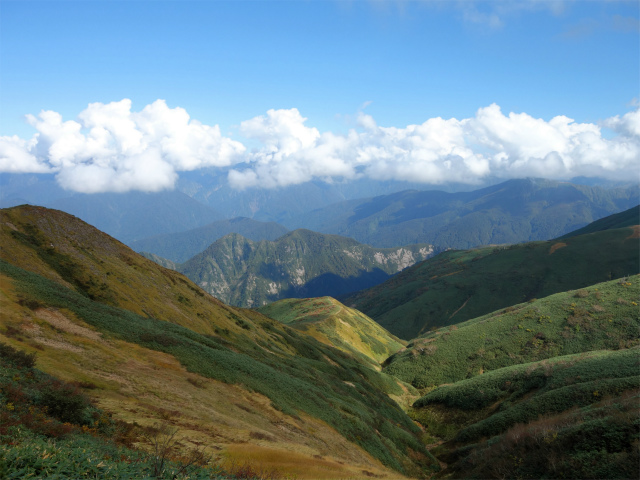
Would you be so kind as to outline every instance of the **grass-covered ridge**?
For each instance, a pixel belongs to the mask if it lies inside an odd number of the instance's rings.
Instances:
[[[257,313],[247,312],[246,325],[249,329],[262,328],[265,332],[264,339],[255,344],[237,339],[202,335],[179,325],[140,316],[129,311],[99,303],[53,281],[1,261],[0,272],[12,279],[24,302],[69,311],[104,334],[172,355],[191,372],[228,383],[236,383],[268,397],[277,409],[294,416],[302,412],[324,421],[386,465],[400,471],[416,471],[416,466],[407,456],[407,450],[414,451],[426,464],[430,463],[428,455],[420,441],[417,428],[385,392],[398,393],[399,388],[395,381],[366,367],[349,356],[278,324]]]
[[[397,377],[419,388],[451,383],[504,367],[570,354],[594,350],[630,348],[640,343],[638,332],[640,325],[638,298],[640,291],[640,274],[631,277],[599,284],[583,289],[552,295],[543,299],[516,305],[456,325],[435,330],[410,343],[406,350],[395,355],[388,360],[384,371]]]
[[[405,346],[405,342],[392,335],[370,318],[356,310],[346,307],[336,300],[330,297],[322,297],[306,299],[286,299],[261,307],[258,311],[265,315],[288,325],[309,335],[326,344],[330,345],[364,359],[376,367],[390,356]]]
[[[639,273],[640,257],[640,238],[637,228],[627,227],[557,240],[504,246],[492,246],[462,251],[448,251],[408,268],[383,284],[341,299],[347,306],[355,308],[370,316],[393,334],[406,339],[414,338],[434,328],[458,323],[493,311],[536,298],[542,298],[555,293],[581,288],[601,282]]]
[[[640,350],[634,348],[620,351],[597,351],[558,357],[538,362],[507,367],[448,385],[443,385],[428,393],[415,403],[413,414],[426,427],[427,433],[446,442],[438,450],[439,458],[450,465],[440,476],[444,478],[633,478],[640,466],[640,456],[636,445],[640,434],[640,419],[638,405],[640,390]]]

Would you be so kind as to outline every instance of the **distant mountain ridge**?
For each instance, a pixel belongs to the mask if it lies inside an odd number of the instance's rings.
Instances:
[[[593,222],[582,228],[571,232],[558,238],[558,239],[562,239],[585,234],[612,229],[621,228],[640,224],[640,205],[636,205],[636,206],[622,212],[608,216]]]
[[[405,339],[414,338],[430,329],[458,323],[510,305],[572,289],[581,288],[600,282],[640,273],[640,243],[639,226],[608,230],[544,242],[532,242],[507,246],[494,246],[462,251],[447,251],[409,268],[380,285],[339,298],[346,305],[361,311],[374,319],[393,334]]]
[[[84,194],[56,200],[47,204],[47,207],[64,211],[73,215],[127,244],[139,239],[161,234],[174,233],[199,227],[221,219],[224,216],[212,208],[196,201],[180,191],[164,191],[166,192],[148,193],[136,192],[118,193]]]
[[[225,302],[237,306],[258,307],[283,298],[298,298],[341,295],[380,283],[401,270],[433,255],[436,251],[429,245],[421,244],[389,249],[374,248],[349,238],[323,234],[301,229],[288,233],[274,241],[253,242],[237,234],[230,234],[216,241],[204,251],[176,268],[208,292]]]
[[[320,232],[344,235],[368,244],[383,247],[416,243],[428,243],[443,248],[464,249],[482,245],[512,243],[556,238],[605,216],[639,204],[640,186],[607,189],[539,179],[513,180],[470,192],[449,193],[441,191],[420,191],[412,190],[366,199],[351,200],[332,205],[283,222],[288,228],[306,228]]]
[[[237,233],[252,241],[269,240],[274,240],[287,233],[288,229],[274,222],[262,222],[244,217],[239,217],[231,219],[219,220],[204,226],[182,232],[154,236],[134,241],[130,243],[131,248],[139,252],[148,252],[177,263],[182,263],[201,252],[218,239],[231,233]]]

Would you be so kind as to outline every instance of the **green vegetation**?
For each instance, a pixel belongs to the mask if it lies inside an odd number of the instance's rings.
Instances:
[[[48,375],[33,367],[34,356],[0,342],[0,478],[9,479],[41,478],[46,479],[84,478],[137,479],[230,479],[255,477],[234,475],[215,465],[208,465],[205,451],[198,451],[182,457],[175,451],[176,443],[165,441],[162,430],[115,422],[109,414],[95,407],[84,390],[95,386],[66,383]],[[132,445],[145,438],[165,448],[153,449],[151,453],[133,449]]]
[[[372,286],[382,282],[398,271],[432,255],[433,251],[429,245],[414,245],[392,249],[382,249],[360,244],[354,240],[334,235],[326,235],[304,230],[297,230],[284,235],[273,242],[267,241],[254,242],[236,234],[230,234],[218,240],[203,252],[177,267],[178,270],[215,297],[232,305],[256,308],[283,298],[302,298],[324,296],[336,296]]]
[[[437,466],[419,440],[419,430],[386,393],[402,393],[395,380],[373,371],[346,354],[323,345],[255,312],[247,311],[242,321],[267,332],[256,342],[239,334],[230,334],[227,338],[200,334],[179,325],[140,316],[129,311],[97,302],[59,284],[0,260],[0,272],[13,278],[22,298],[71,312],[100,331],[120,339],[173,355],[191,372],[228,383],[237,383],[268,397],[277,409],[294,416],[303,412],[327,422],[346,438],[359,445],[384,464],[400,471],[417,473],[417,465],[433,468]],[[412,462],[406,455],[408,449],[416,453]]]
[[[231,233],[235,233],[253,241],[269,240],[273,241],[287,233],[288,229],[274,222],[263,222],[243,217],[217,221],[205,226],[183,232],[155,236],[135,241],[130,243],[131,248],[137,251],[150,252],[175,263],[182,263],[204,250],[215,241]]]
[[[440,191],[407,191],[370,198],[341,202],[311,212],[284,223],[291,228],[306,228],[320,232],[344,235],[370,245],[385,247],[418,243],[428,243],[440,248],[468,249],[481,245],[512,243],[551,239],[581,227],[603,216],[619,212],[638,204],[638,187],[606,189],[540,179],[518,179],[470,192],[447,193]]]
[[[603,283],[584,289],[557,294],[532,302],[517,305],[449,327],[441,328],[413,341],[406,350],[391,357],[387,362],[384,371],[412,384],[417,388],[422,388],[454,382],[486,372],[509,366],[570,354],[593,350],[630,348],[640,343],[638,332],[640,325],[638,294],[640,290],[640,274],[632,277]]]
[[[555,293],[585,287],[600,282],[638,273],[640,262],[640,238],[633,228],[627,227],[568,238],[562,241],[535,242],[506,246],[495,246],[463,251],[447,251],[409,268],[382,284],[342,299],[345,305],[358,309],[374,319],[393,334],[406,339],[413,338],[434,328],[455,324],[493,311],[536,298],[542,298]]]
[[[405,346],[403,342],[392,335],[367,316],[356,310],[347,308],[336,300],[330,297],[308,299],[284,299],[258,309],[260,313],[286,324],[309,335],[326,344],[330,345],[372,364],[373,368],[379,368],[380,363]]]
[[[637,444],[640,433],[640,418],[638,414],[640,349],[617,351],[597,351],[555,358],[538,362],[507,367],[449,385],[443,385],[428,393],[414,404],[413,416],[424,424],[428,434],[446,441],[438,450],[439,458],[451,465],[440,476],[444,478],[633,478],[640,465]]]
[[[640,205],[638,205],[622,212],[608,216],[599,220],[595,221],[588,225],[580,229],[576,230],[558,238],[561,239],[607,230],[633,226],[640,224]]]

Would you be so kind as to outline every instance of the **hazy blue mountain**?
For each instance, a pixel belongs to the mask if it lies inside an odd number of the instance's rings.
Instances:
[[[365,243],[382,247],[415,243],[429,243],[445,248],[463,249],[480,245],[513,243],[554,238],[581,227],[595,220],[638,204],[640,193],[638,186],[612,188],[608,189],[539,179],[513,180],[470,192],[418,191],[412,190],[372,198],[346,201],[317,210],[284,222],[288,228],[307,228],[315,231],[344,235]]]
[[[72,193],[65,190],[57,184],[53,175],[49,174],[20,174],[0,173],[0,205],[3,208],[21,204],[44,205],[58,199],[70,196]]]
[[[300,298],[341,295],[381,283],[392,275],[415,263],[431,256],[434,252],[432,246],[423,244],[389,249],[376,248],[361,244],[350,238],[316,233],[308,230],[295,230],[274,241],[253,242],[237,234],[230,234],[218,240],[201,253],[176,268],[205,290],[226,303],[238,306],[258,307],[283,298]]]
[[[237,233],[248,239],[255,241],[266,240],[274,240],[287,233],[288,229],[274,222],[262,222],[243,217],[238,217],[227,220],[220,220],[204,226],[183,232],[159,235],[135,241],[130,243],[131,248],[137,251],[152,253],[178,263],[184,262],[203,250],[220,238],[231,233]]]
[[[129,192],[125,193],[80,194],[54,201],[46,206],[67,212],[79,218],[127,244],[136,240],[160,234],[180,232],[202,226],[223,218],[221,214],[213,209],[196,201],[180,191],[167,191],[155,193]]]
[[[638,205],[622,212],[605,217],[575,231],[569,233],[559,238],[559,239],[607,230],[636,225],[640,225],[640,205]]]
[[[233,189],[228,184],[226,170],[204,170],[182,173],[177,185],[178,189],[197,200],[213,207],[229,218],[241,216],[263,221],[274,221],[280,223],[313,210],[346,200],[388,194],[409,189],[423,190],[434,187],[418,183],[394,181],[376,181],[368,179],[328,183],[318,180],[290,186],[268,189],[260,187],[241,190]],[[468,185],[458,184],[448,184],[439,188],[448,191],[462,191],[474,188]]]

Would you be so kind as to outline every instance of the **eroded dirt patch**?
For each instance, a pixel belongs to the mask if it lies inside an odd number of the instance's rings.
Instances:
[[[56,310],[41,308],[34,312],[37,318],[46,322],[58,329],[68,333],[80,336],[94,340],[101,340],[101,334],[88,328],[80,326],[73,322],[60,312]]]

